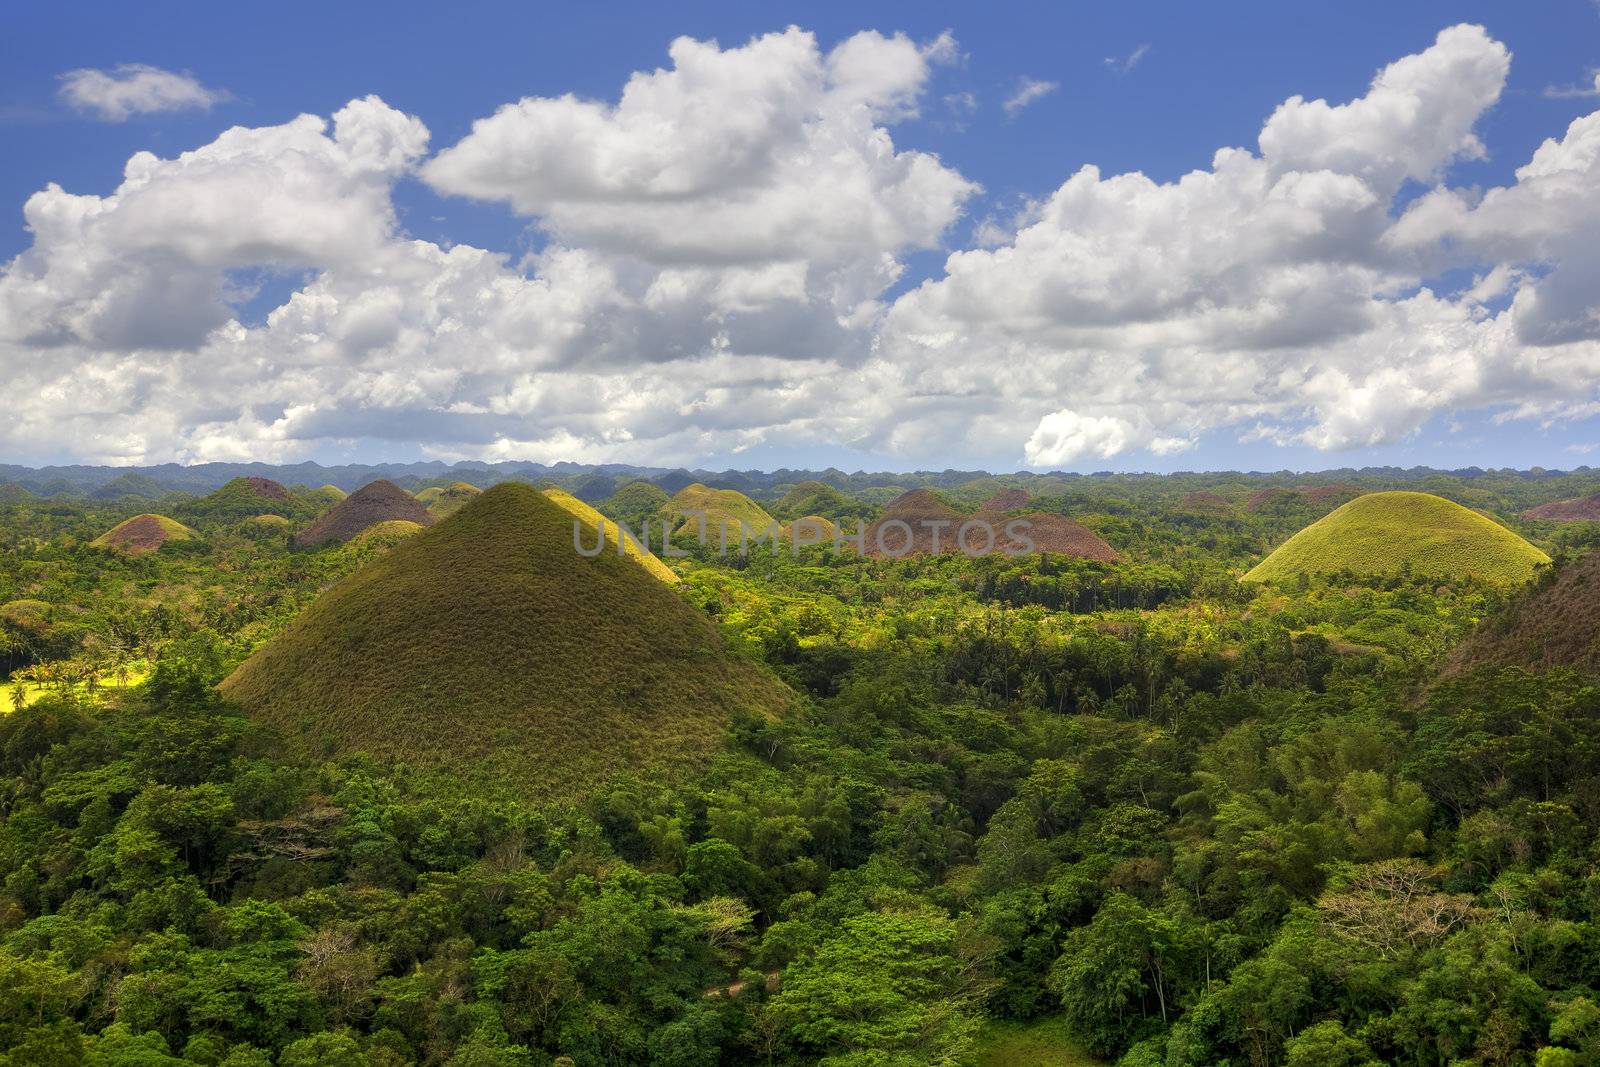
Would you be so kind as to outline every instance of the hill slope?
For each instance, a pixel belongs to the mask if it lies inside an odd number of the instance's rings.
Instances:
[[[1493,521],[1451,501],[1425,493],[1398,491],[1372,493],[1357,497],[1296,534],[1244,576],[1246,581],[1265,581],[1346,570],[1358,573],[1395,574],[1407,566],[1413,574],[1446,577],[1472,575],[1492,582],[1515,583],[1531,579],[1538,565],[1550,562],[1542,551]]]
[[[1538,668],[1570,667],[1590,673],[1600,673],[1600,552],[1591,551],[1541,580],[1513,602],[1502,615],[1489,621],[1450,655],[1446,668],[1447,674],[1486,665]]]
[[[93,540],[90,544],[133,555],[156,550],[167,541],[188,540],[196,536],[193,530],[171,518],[154,514],[142,514],[125,520]]]
[[[347,542],[367,528],[382,522],[404,520],[430,527],[438,520],[425,506],[393,483],[381,479],[367,484],[334,506],[294,538],[295,545],[302,547],[312,547],[334,541]]]
[[[1600,493],[1589,496],[1552,502],[1531,508],[1521,513],[1521,517],[1525,519],[1556,521],[1600,521]]]
[[[223,682],[223,691],[308,754],[364,752],[493,782],[528,796],[569,797],[623,768],[667,769],[697,762],[720,745],[729,719],[738,708],[773,713],[787,706],[791,693],[763,671],[729,652],[709,619],[633,562],[608,554],[589,560],[572,551],[570,514],[526,484],[502,482],[432,529],[417,534],[331,588]]]
[[[590,532],[603,526],[605,530],[605,553],[616,554],[620,542],[627,557],[637,562],[658,579],[670,583],[681,582],[680,577],[658,557],[631,539],[623,544],[617,522],[608,519],[593,507],[560,488],[552,487],[542,490],[543,495],[585,525]],[[582,543],[587,549],[597,543],[598,535],[584,537]]]
[[[299,506],[290,493],[282,484],[267,478],[251,476],[232,479],[208,495],[185,503],[176,512],[188,518],[222,521],[247,519],[262,513],[271,513],[293,518]]]
[[[673,532],[698,532],[699,516],[686,514],[690,511],[703,512],[705,517],[705,535],[708,544],[720,544],[720,531],[725,524],[730,544],[738,542],[741,524],[748,539],[758,536],[774,522],[773,518],[753,500],[736,490],[711,488],[699,483],[693,483],[678,491],[661,509],[661,514],[672,522]]]
[[[422,503],[438,518],[443,518],[454,512],[482,492],[478,487],[465,482],[458,481],[446,486],[423,489],[416,494],[415,499]]]

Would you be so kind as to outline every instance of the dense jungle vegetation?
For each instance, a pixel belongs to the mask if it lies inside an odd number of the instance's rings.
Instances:
[[[1333,1067],[1600,1064],[1600,691],[1592,676],[1513,663],[1451,669],[1451,649],[1527,594],[1474,579],[1339,573],[1257,584],[1239,581],[1267,552],[1338,504],[1298,495],[1225,509],[1184,506],[1185,494],[1216,491],[1233,501],[1281,480],[1182,476],[1029,483],[1035,507],[1079,519],[1122,554],[1115,564],[1054,557],[869,560],[818,550],[717,559],[685,543],[675,593],[712,619],[736,654],[770,669],[799,695],[790,715],[739,715],[709,763],[673,780],[618,774],[571,802],[540,804],[371,757],[312,760],[219,695],[216,683],[334,582],[385,554],[383,538],[294,551],[286,528],[181,498],[20,495],[0,510],[0,1065],[373,1065],[991,1067],[1010,1064]],[[1480,510],[1565,563],[1589,550],[1600,524],[1522,522],[1521,509],[1600,487],[1600,475],[1356,477],[1361,489],[1417,488]],[[199,535],[132,557],[88,544],[119,521],[149,511],[175,513]],[[856,513],[882,497],[843,479],[839,497]],[[962,483],[945,491],[970,507],[994,486]],[[299,488],[288,514],[304,522],[317,511]]]

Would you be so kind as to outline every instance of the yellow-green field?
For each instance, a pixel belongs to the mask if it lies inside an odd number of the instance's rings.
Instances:
[[[144,681],[150,671],[148,663],[140,662],[129,666],[125,676],[120,682],[113,672],[102,672],[96,686],[101,693],[113,692],[132,687]],[[25,703],[31,703],[42,696],[59,691],[61,687],[54,683],[23,681],[22,686]],[[14,696],[16,683],[9,681],[0,684],[0,714],[5,714],[15,710]],[[74,692],[83,693],[87,690],[81,682],[70,687]]]

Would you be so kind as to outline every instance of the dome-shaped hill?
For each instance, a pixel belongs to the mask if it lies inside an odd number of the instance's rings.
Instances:
[[[599,505],[601,511],[636,532],[641,530],[645,521],[654,518],[670,498],[664,490],[650,482],[643,480],[635,480],[624,485]]]
[[[458,481],[447,486],[426,488],[417,493],[415,499],[426,506],[438,519],[453,513],[466,503],[481,493],[481,489],[469,483]]]
[[[1202,490],[1186,493],[1178,503],[1179,510],[1195,514],[1208,515],[1223,515],[1232,514],[1235,510],[1233,503],[1227,498],[1212,492]]]
[[[348,494],[337,486],[328,484],[309,490],[298,491],[300,498],[314,510],[320,511],[337,504],[347,498]]]
[[[888,504],[880,518],[865,529],[863,550],[866,555],[894,557],[930,554],[935,551],[956,551],[955,534],[966,516],[947,504],[931,490],[920,488],[903,493]],[[909,542],[905,526],[910,528]]]
[[[223,692],[307,754],[362,752],[500,784],[523,795],[566,798],[591,788],[619,769],[646,769],[656,774],[699,761],[719,747],[732,714],[741,709],[773,714],[787,707],[792,695],[781,683],[727,649],[712,621],[637,564],[609,553],[588,559],[573,551],[570,514],[527,484],[497,484],[439,525],[412,537],[328,590],[222,683]]]
[[[1032,552],[1057,554],[1104,562],[1114,562],[1119,558],[1117,552],[1097,534],[1073,520],[1061,515],[1035,512],[1018,517],[1028,523],[1027,528],[1018,527],[1018,537],[1006,533],[1007,521],[997,516],[993,521],[996,537],[996,551],[1027,551],[1030,543]]]
[[[721,530],[726,528],[729,544],[739,541],[741,525],[746,539],[761,536],[775,520],[753,500],[737,490],[710,488],[697,482],[680,489],[661,509],[661,515],[671,522],[673,532],[698,533],[701,519],[690,511],[704,513],[706,541],[710,544],[720,544]]]
[[[871,506],[849,496],[830,484],[816,480],[806,480],[796,484],[775,503],[772,509],[775,514],[792,519],[813,516],[825,517],[835,521],[846,518],[869,518],[874,510]]]
[[[631,537],[624,540],[617,523],[608,519],[593,507],[562,489],[551,487],[543,490],[543,495],[585,525],[579,542],[585,550],[595,547],[599,540],[598,530],[603,527],[605,531],[604,551],[614,554],[620,549],[629,558],[637,562],[658,579],[670,583],[681,582],[680,577],[660,559]],[[639,531],[631,530],[635,537]]]
[[[1520,514],[1523,519],[1553,521],[1600,521],[1600,493],[1589,496],[1547,503],[1526,510]]]
[[[294,513],[295,501],[287,489],[276,481],[261,477],[236,477],[208,495],[182,505],[178,512],[186,517],[216,520],[240,520],[265,512],[288,516]]]
[[[368,527],[391,520],[405,520],[424,526],[432,526],[438,520],[420,502],[391,482],[381,479],[367,484],[334,506],[293,539],[298,547],[313,547],[335,541],[346,543]]]
[[[1446,662],[1446,674],[1488,665],[1533,668],[1568,667],[1594,674],[1600,673],[1600,551],[1592,551],[1566,564],[1523,592],[1497,617],[1491,619],[1452,653]]]
[[[804,516],[782,526],[780,530],[780,540],[793,541],[798,533],[803,544],[832,544],[838,529],[835,523],[826,517],[814,514]]]
[[[1347,483],[1333,483],[1326,485],[1304,485],[1292,487],[1272,487],[1251,493],[1245,500],[1245,509],[1251,512],[1270,512],[1313,505],[1331,505],[1349,500],[1365,492],[1361,487]]]
[[[195,532],[188,527],[168,517],[154,514],[142,514],[123,521],[89,543],[131,555],[158,550],[166,541],[185,540],[195,537]]]
[[[1371,574],[1397,574],[1408,568],[1413,574],[1446,577],[1472,576],[1492,582],[1515,583],[1528,580],[1549,558],[1536,547],[1486,517],[1444,498],[1419,492],[1393,491],[1361,495],[1300,531],[1244,576],[1246,581],[1268,581],[1314,574],[1346,571]]]
[[[1014,488],[1000,490],[990,497],[979,507],[979,514],[998,514],[1018,510],[1027,506],[1030,500],[1029,494],[1025,490]]]

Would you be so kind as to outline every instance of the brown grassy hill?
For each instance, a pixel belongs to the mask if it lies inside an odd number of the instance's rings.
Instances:
[[[1447,660],[1447,674],[1486,665],[1540,668],[1563,666],[1600,674],[1600,550],[1591,552],[1541,577],[1497,617],[1486,622],[1479,631],[1456,649]]]
[[[1330,504],[1346,502],[1365,492],[1361,487],[1347,483],[1336,483],[1328,485],[1318,486],[1274,487],[1253,492],[1245,501],[1246,510],[1254,512],[1306,503],[1317,504]]]
[[[1521,513],[1521,518],[1533,520],[1560,521],[1600,521],[1600,493],[1589,496],[1547,503],[1529,509]]]
[[[438,520],[420,502],[391,482],[378,480],[364,486],[331,508],[307,528],[295,536],[294,543],[300,547],[312,547],[334,541],[347,542],[369,527],[382,522],[405,520],[424,526],[432,526]]]
[[[1052,553],[1105,562],[1115,562],[1119,557],[1115,550],[1097,534],[1073,520],[1061,515],[1035,512],[1019,516],[1030,523],[1024,532],[1033,545],[1033,552]],[[1007,536],[1004,521],[997,519],[994,524],[998,550],[1026,548],[1020,536],[1015,538]]]
[[[1208,491],[1195,491],[1185,494],[1179,501],[1179,510],[1203,514],[1231,514],[1234,510],[1234,504],[1224,496]]]
[[[154,551],[168,541],[189,539],[196,536],[193,530],[170,518],[153,514],[143,514],[124,521],[93,540],[90,544],[131,555]]]
[[[890,557],[932,554],[936,540],[940,551],[955,551],[954,541],[957,530],[966,517],[946,503],[930,490],[921,488],[905,492],[889,503],[878,520],[866,528],[864,550],[865,555]],[[896,524],[903,522],[910,527],[911,534],[908,545],[905,528]],[[942,527],[936,526],[941,520],[948,523]]]
[[[610,553],[587,559],[572,550],[570,514],[527,484],[500,483],[436,526],[417,534],[332,587],[224,681],[222,691],[310,756],[364,752],[503,786],[522,795],[571,799],[625,768],[665,774],[700,762],[719,747],[736,710],[776,713],[788,707],[793,694],[759,667],[730,653],[712,621],[633,561]]]
[[[985,501],[979,509],[979,514],[992,513],[1001,513],[1013,511],[1026,507],[1031,497],[1025,490],[1012,488],[999,491]]]

